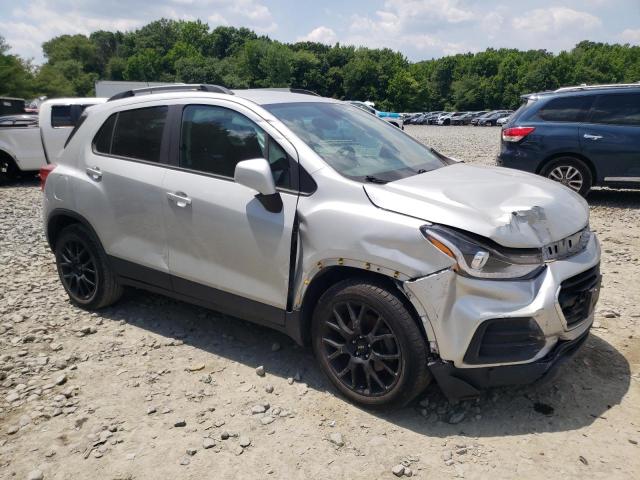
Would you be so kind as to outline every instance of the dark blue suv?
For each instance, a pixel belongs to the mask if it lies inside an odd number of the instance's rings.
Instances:
[[[502,130],[501,150],[497,160],[498,165],[539,174],[560,182],[582,195],[586,196],[592,186],[609,186],[623,188],[640,188],[640,83],[635,84],[569,87],[550,92],[545,92],[523,96],[525,103],[512,116]]]

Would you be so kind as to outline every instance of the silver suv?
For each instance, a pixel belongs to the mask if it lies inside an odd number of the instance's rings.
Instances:
[[[434,377],[448,398],[469,397],[490,386],[529,383],[546,376],[584,342],[591,326],[600,283],[600,245],[588,225],[588,208],[582,197],[554,181],[514,170],[458,164],[407,135],[400,130],[352,105],[301,91],[260,89],[230,91],[222,87],[184,85],[125,92],[86,111],[56,164],[42,169],[45,229],[62,282],[72,302],[83,309],[100,309],[117,301],[125,285],[139,287],[231,314],[284,332],[301,344],[311,344],[321,368],[340,392],[353,401],[371,407],[402,406],[421,393]]]

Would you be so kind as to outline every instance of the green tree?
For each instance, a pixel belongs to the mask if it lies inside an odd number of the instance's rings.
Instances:
[[[8,54],[10,47],[2,36],[0,36],[0,96],[29,97],[33,95],[35,91],[33,83],[33,74],[31,64],[17,56]]]
[[[313,90],[324,96],[375,101],[377,108],[410,111],[422,111],[446,108],[471,109],[515,108],[521,103],[521,94],[582,83],[640,82],[640,46],[582,41],[570,50],[555,55],[544,50],[488,49],[482,52],[460,54],[411,64],[401,53],[386,49],[358,48],[336,44],[332,46],[314,42],[280,43],[245,28],[221,26],[211,30],[205,22],[160,19],[135,30],[124,32],[95,31],[89,35],[59,35],[42,44],[46,62],[39,68],[10,53],[6,42],[0,38],[0,90],[6,94],[25,96],[46,93],[52,95],[90,95],[95,79],[219,83],[233,88],[291,86]]]

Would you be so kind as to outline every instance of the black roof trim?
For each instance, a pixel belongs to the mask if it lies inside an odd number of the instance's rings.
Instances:
[[[234,95],[232,91],[223,86],[207,84],[178,84],[174,85],[167,85],[146,87],[138,89],[134,89],[125,91],[112,96],[106,101],[112,101],[120,99],[132,97],[138,94],[146,94],[161,93],[177,91],[190,91],[192,90],[213,93],[218,93],[230,95]]]

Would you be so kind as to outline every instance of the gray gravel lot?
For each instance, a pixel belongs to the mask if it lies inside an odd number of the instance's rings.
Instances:
[[[0,188],[0,478],[91,479],[203,478],[372,479],[396,478],[396,474],[426,478],[640,478],[640,192],[599,190],[591,195],[592,226],[602,240],[604,284],[592,335],[578,355],[562,367],[559,376],[549,384],[492,390],[476,400],[449,405],[435,387],[428,391],[419,403],[393,413],[370,413],[341,400],[319,371],[309,351],[297,347],[283,335],[239,320],[144,292],[130,291],[118,305],[93,314],[72,307],[64,294],[42,232],[39,190],[35,181],[23,180]],[[499,128],[408,126],[406,131],[448,155],[473,163],[492,164],[498,149]]]

